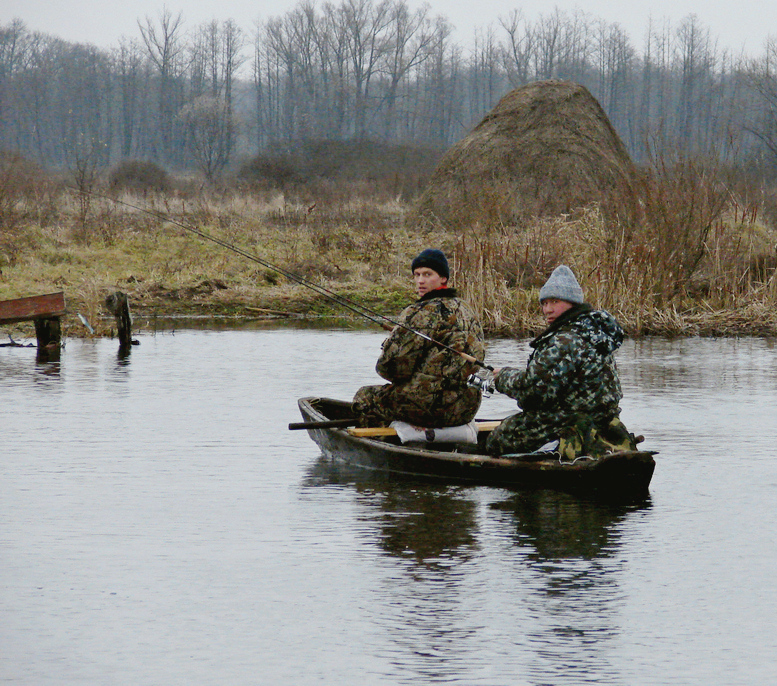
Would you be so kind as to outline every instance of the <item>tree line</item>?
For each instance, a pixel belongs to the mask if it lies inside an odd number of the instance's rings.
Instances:
[[[285,154],[310,140],[365,141],[443,149],[460,139],[511,89],[535,80],[562,79],[584,84],[598,100],[635,159],[651,154],[712,155],[770,173],[777,163],[777,41],[767,40],[761,55],[753,57],[724,50],[694,14],[674,26],[666,23],[646,26],[643,45],[638,50],[620,26],[581,12],[553,11],[530,20],[517,9],[477,33],[467,48],[456,41],[449,21],[424,5],[414,9],[404,0],[342,0],[337,4],[303,0],[288,12],[257,24],[250,34],[230,20],[209,22],[188,30],[181,16],[164,11],[138,21],[139,38],[124,38],[109,51],[31,31],[18,18],[0,27],[0,148],[55,166],[107,166],[126,159],[143,159],[174,169],[197,168],[213,180],[237,159]]]

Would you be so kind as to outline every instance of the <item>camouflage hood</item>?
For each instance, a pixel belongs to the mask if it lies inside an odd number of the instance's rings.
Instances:
[[[617,321],[610,313],[602,310],[593,310],[589,304],[580,304],[570,309],[553,322],[550,326],[531,342],[530,346],[535,349],[540,348],[559,331],[568,331],[576,335],[596,349],[600,355],[605,356],[614,352],[620,347],[624,339],[624,333]]]
[[[622,344],[624,333],[614,317],[605,311],[594,311],[588,304],[581,304],[570,309],[557,319],[530,344],[533,349],[525,370],[504,367],[494,381],[497,390],[515,399],[524,412],[531,413],[536,423],[546,428],[564,423],[581,414],[606,420],[618,414],[618,405],[622,394],[613,353]]]

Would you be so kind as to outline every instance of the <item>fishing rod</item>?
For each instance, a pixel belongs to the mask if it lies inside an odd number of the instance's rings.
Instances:
[[[429,335],[353,301],[286,269],[273,264],[226,241],[160,211],[146,208],[112,197],[92,191],[86,191],[69,186],[65,186],[71,191],[107,200],[144,213],[180,227],[196,235],[276,272],[297,283],[308,288],[382,327],[387,328],[385,322],[401,328],[462,357],[466,360],[483,368],[493,371],[493,367],[474,357],[434,339]]]

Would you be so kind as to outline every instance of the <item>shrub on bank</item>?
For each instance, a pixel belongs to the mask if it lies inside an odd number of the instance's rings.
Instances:
[[[164,192],[170,189],[171,185],[170,178],[165,170],[153,162],[138,160],[124,160],[116,165],[108,174],[108,185],[112,190],[135,191],[151,191]]]
[[[372,194],[411,199],[420,194],[441,155],[441,151],[400,145],[391,145],[374,141],[350,141],[310,140],[287,152],[282,151],[261,154],[241,165],[236,176],[239,183],[248,187],[292,192],[300,198],[309,198],[312,193],[332,192],[332,186],[351,188],[368,185]]]

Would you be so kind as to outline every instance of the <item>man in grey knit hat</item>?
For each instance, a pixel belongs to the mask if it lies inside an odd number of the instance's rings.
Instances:
[[[608,449],[635,449],[633,438],[619,420],[621,389],[613,354],[622,344],[624,333],[617,321],[608,312],[595,310],[584,302],[583,291],[570,267],[562,265],[555,269],[540,291],[539,299],[548,327],[529,344],[533,349],[525,370],[508,367],[495,370],[495,389],[515,399],[522,411],[505,419],[489,436],[486,449],[493,455],[501,455],[531,452],[560,437],[565,447],[572,446],[572,453],[591,452]]]

